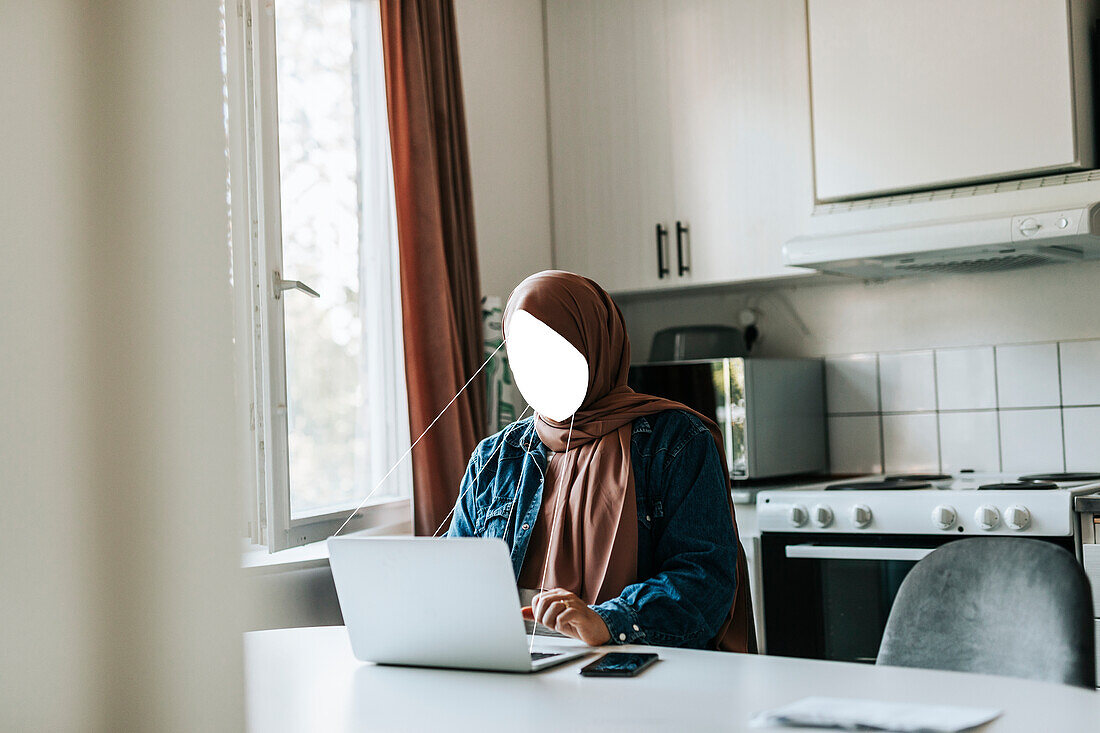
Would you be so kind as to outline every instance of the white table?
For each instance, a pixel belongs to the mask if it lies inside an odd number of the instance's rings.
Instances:
[[[453,730],[577,731],[663,730],[684,731],[745,729],[751,713],[813,695],[995,707],[1005,713],[982,731],[1056,732],[1100,731],[1100,693],[1060,685],[991,676],[761,656],[633,646],[619,649],[658,652],[663,660],[633,679],[583,678],[577,674],[582,659],[535,675],[388,667],[355,661],[343,626],[251,632],[245,635],[247,706],[251,731],[386,731]],[[573,642],[547,640],[544,646],[568,646]]]

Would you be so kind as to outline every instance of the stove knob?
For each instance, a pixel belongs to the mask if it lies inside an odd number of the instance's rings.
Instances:
[[[833,511],[827,506],[819,504],[814,506],[813,511],[813,522],[819,527],[824,528],[832,524],[834,517]]]
[[[806,523],[808,516],[806,508],[801,505],[792,505],[788,511],[788,518],[791,525],[795,527],[801,527]]]
[[[944,530],[949,529],[955,524],[957,517],[956,511],[953,507],[945,505],[939,505],[934,508],[932,514],[932,520],[934,525],[940,529]]]
[[[982,505],[976,511],[974,516],[977,523],[982,530],[992,530],[997,527],[1000,521],[1000,516],[998,511],[995,507],[988,505]]]
[[[872,517],[872,512],[869,507],[863,504],[852,506],[851,514],[851,518],[856,527],[861,528],[865,528],[870,524]]]
[[[1012,529],[1017,530],[1022,530],[1027,528],[1030,524],[1031,519],[1030,513],[1025,507],[1018,505],[1013,505],[1006,509],[1004,517],[1006,525]]]

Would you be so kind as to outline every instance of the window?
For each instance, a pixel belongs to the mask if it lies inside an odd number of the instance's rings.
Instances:
[[[252,456],[247,520],[251,539],[273,551],[329,537],[380,482],[409,446],[403,369],[395,220],[378,0],[231,0],[238,11],[227,13],[226,47],[234,267],[239,314],[238,341],[243,364],[241,384],[252,395],[249,418]],[[382,483],[348,525],[349,530],[407,522],[412,473],[405,462]]]

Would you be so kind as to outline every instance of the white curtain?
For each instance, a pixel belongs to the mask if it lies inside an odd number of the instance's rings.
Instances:
[[[393,173],[390,152],[384,69],[379,62],[382,52],[379,0],[352,0],[352,13],[357,107],[360,116],[358,132],[360,211],[360,320],[364,347],[360,363],[360,382],[365,392],[357,417],[357,430],[368,448],[356,467],[356,484],[366,492],[374,488],[410,446],[410,436],[404,366],[396,213],[393,195]],[[411,461],[403,460],[374,495],[375,499],[412,495]]]

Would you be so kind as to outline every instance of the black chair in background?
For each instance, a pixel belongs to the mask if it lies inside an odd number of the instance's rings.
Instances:
[[[1036,679],[1094,688],[1096,683],[1093,609],[1088,578],[1071,553],[1048,542],[1019,538],[985,537],[950,542],[925,557],[906,576],[892,607],[877,658],[877,664],[972,672]]]

